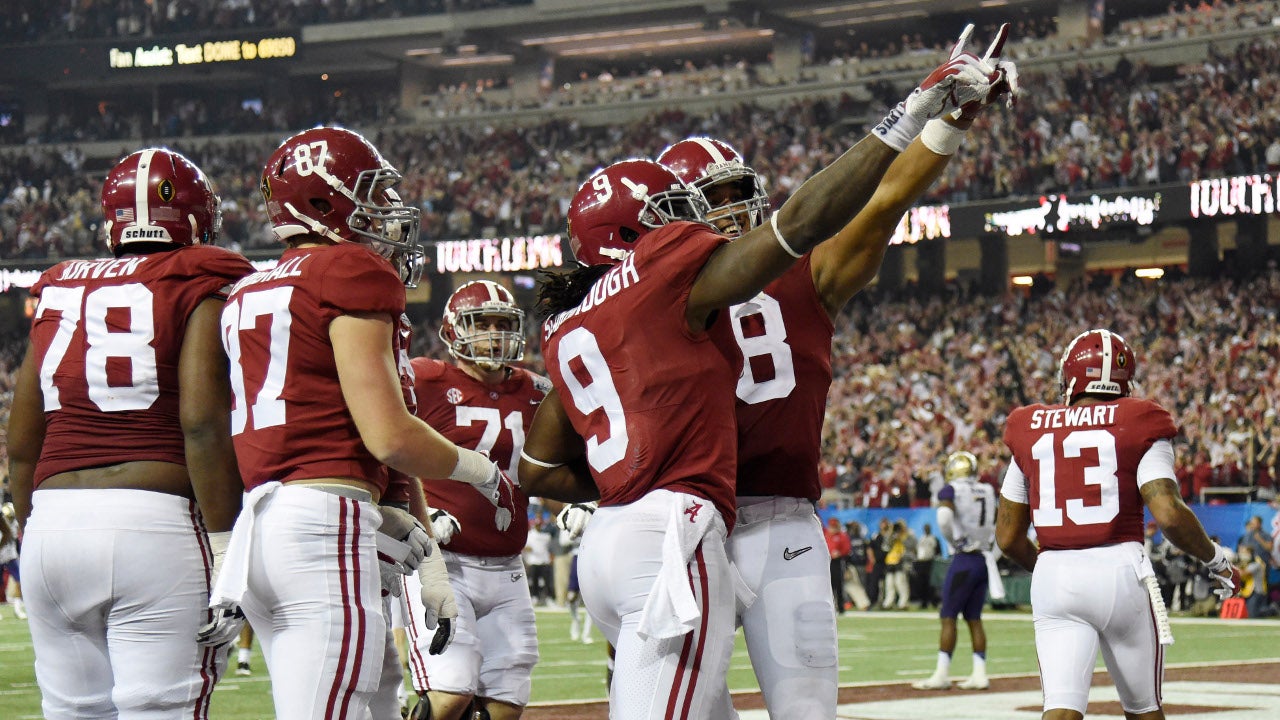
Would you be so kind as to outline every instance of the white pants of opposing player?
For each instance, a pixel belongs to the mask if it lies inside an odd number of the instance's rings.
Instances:
[[[443,654],[432,656],[428,651],[434,632],[425,627],[419,580],[416,574],[406,576],[402,597],[408,601],[406,624],[409,646],[411,679],[415,690],[421,693],[431,690],[463,695],[471,694],[518,706],[526,706],[530,698],[532,670],[538,659],[535,615],[521,556],[487,558],[445,552],[445,559],[458,610],[454,640]]]
[[[739,507],[739,520],[727,543],[729,557],[756,598],[749,608],[738,608],[750,658],[771,718],[778,720],[830,720],[836,713],[838,686],[836,614],[830,587],[830,563],[824,534],[811,502],[802,499],[781,497],[761,502],[748,501]],[[717,720],[735,717],[726,688],[716,712],[711,717]]]
[[[1065,708],[1084,713],[1099,648],[1102,653],[1125,712],[1145,713],[1159,709],[1164,657],[1163,648],[1158,643],[1154,615],[1147,589],[1137,576],[1143,550],[1140,544],[1131,542],[1097,548],[1040,552],[1034,572],[1031,591],[1036,643],[1044,698],[1044,709]]]
[[[284,486],[261,502],[253,530],[248,572],[248,589],[241,606],[258,636],[270,675],[277,720],[363,719],[381,676],[387,639],[386,621],[383,615],[375,537],[382,518],[375,505],[309,488]]]
[[[195,631],[208,620],[209,562],[207,540],[194,503],[184,498],[150,491],[117,489],[51,489],[34,492],[32,516],[27,524],[21,558],[23,592],[27,605],[44,717],[54,720],[102,718],[141,719],[207,718],[209,695],[225,667],[226,655],[195,644]]]
[[[734,597],[730,565],[725,551],[723,523],[705,535],[685,570],[702,615],[698,626],[686,635],[660,640],[643,640],[637,633],[643,608],[663,565],[663,542],[671,514],[688,495],[658,491],[632,504],[598,508],[584,534],[579,554],[578,569],[582,599],[593,620],[616,650],[615,671],[610,692],[610,718],[617,720],[699,719],[707,717],[723,689],[733,647],[734,623]],[[704,512],[717,512],[710,502],[698,498]]]

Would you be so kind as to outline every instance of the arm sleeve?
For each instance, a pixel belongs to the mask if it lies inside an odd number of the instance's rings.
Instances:
[[[1011,501],[1024,505],[1029,504],[1027,483],[1027,479],[1015,460],[1011,460],[1002,484],[1001,495]]]
[[[940,536],[950,544],[954,544],[955,539],[954,528],[954,512],[951,507],[942,506],[937,509],[937,520]]]
[[[1139,488],[1152,480],[1163,479],[1170,479],[1176,483],[1173,448],[1170,440],[1156,440],[1142,457],[1137,469],[1137,481]]]

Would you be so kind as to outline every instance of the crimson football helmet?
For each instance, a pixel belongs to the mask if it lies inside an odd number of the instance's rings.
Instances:
[[[359,134],[342,128],[319,127],[298,133],[284,141],[271,156],[264,169],[260,187],[276,237],[283,241],[304,234],[314,234],[336,242],[354,242],[368,245],[395,265],[406,285],[413,287],[420,277],[425,253],[419,241],[420,209],[405,205],[393,188],[401,179],[401,174],[383,158],[376,148]]]
[[[769,210],[768,198],[757,172],[745,163],[741,154],[729,144],[716,139],[704,137],[691,137],[669,146],[658,158],[658,162],[671,169],[688,185],[701,192],[710,207],[706,220],[723,233],[736,237],[763,223]]]
[[[492,372],[506,365],[523,359],[525,341],[524,312],[517,305],[511,292],[503,286],[488,280],[467,282],[455,290],[447,301],[439,336],[454,357],[476,363],[484,370]],[[494,326],[492,320],[505,321],[505,327]]]
[[[1079,335],[1069,343],[1060,360],[1058,381],[1065,403],[1070,403],[1082,394],[1095,393],[1124,397],[1130,394],[1137,367],[1136,356],[1122,337],[1105,329],[1093,329]]]
[[[616,264],[632,251],[637,240],[649,231],[678,220],[705,222],[706,202],[697,191],[690,189],[673,171],[654,161],[643,159],[631,159],[618,162],[596,172],[578,189],[571,202],[568,213],[568,230],[571,248],[577,261],[583,265]]]
[[[214,242],[221,225],[219,201],[204,173],[183,155],[166,149],[150,148],[129,154],[108,173],[101,192],[101,205],[108,248],[118,257],[129,243],[154,242],[187,245]]]

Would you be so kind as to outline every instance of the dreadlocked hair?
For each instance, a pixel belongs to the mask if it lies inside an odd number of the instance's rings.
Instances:
[[[578,306],[590,292],[596,281],[615,265],[599,264],[583,267],[567,272],[539,271],[536,311],[540,320],[544,320],[560,313]]]

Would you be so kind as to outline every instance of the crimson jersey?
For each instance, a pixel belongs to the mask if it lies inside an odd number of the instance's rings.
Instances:
[[[427,358],[415,358],[412,362],[419,417],[455,444],[485,454],[500,465],[518,483],[516,472],[527,429],[539,404],[551,387],[546,380],[523,369],[512,368],[509,379],[495,386],[486,385],[451,363]],[[446,480],[424,481],[424,491],[431,507],[444,509],[458,518],[462,530],[454,535],[447,547],[451,551],[475,556],[502,557],[519,554],[525,546],[528,532],[528,498],[518,488],[510,500],[505,497],[500,501],[512,511],[512,523],[506,532],[499,532],[494,525],[494,507],[486,497],[467,484]]]
[[[385,492],[388,480],[387,468],[378,462],[365,447],[345,403],[338,379],[328,325],[340,315],[366,313],[386,315],[397,324],[405,308],[405,289],[392,265],[361,244],[341,243],[329,246],[287,249],[274,269],[248,276],[233,288],[222,316],[223,342],[230,358],[234,402],[231,419],[234,444],[246,490],[267,482],[332,477],[366,480]],[[397,334],[390,348],[398,357]]]
[[[186,465],[184,439],[179,420],[179,359],[189,316],[206,298],[219,297],[226,287],[254,270],[241,255],[218,247],[196,245],[145,255],[127,255],[117,259],[67,260],[44,272],[30,291],[39,301],[29,336],[39,368],[47,430],[33,480],[36,486],[52,475],[83,468],[146,460]]]
[[[637,501],[653,490],[662,489],[692,494],[713,501],[731,528],[734,520],[734,487],[737,451],[733,399],[736,371],[706,333],[689,332],[684,312],[692,285],[710,254],[728,240],[702,225],[679,221],[648,233],[629,256],[602,276],[580,305],[545,321],[543,328],[544,357],[549,374],[575,430],[586,440],[587,459],[604,505],[621,505]]]
[[[1174,438],[1178,430],[1168,412],[1152,401],[1134,398],[1124,398],[1088,406],[1036,405],[1015,409],[1007,419],[1004,441],[1027,482],[1027,494],[1040,548],[1050,550],[1088,548],[1130,541],[1143,543],[1143,504],[1136,476],[1139,463],[1155,441]]]
[[[398,327],[394,340],[398,371],[405,403],[410,413],[416,413],[417,405],[414,387],[414,371],[411,364],[410,351],[412,336],[412,324],[407,315],[402,313],[398,322]],[[381,503],[409,503],[410,497],[411,477],[392,468],[388,467],[388,486],[381,499]]]
[[[828,391],[832,381],[831,346],[834,328],[812,280],[811,255],[807,254],[751,301],[729,308],[727,323],[716,323],[711,330],[716,343],[728,357],[742,364],[737,383],[738,467],[737,496],[792,496],[816,501],[822,495],[819,473],[822,428]]]

